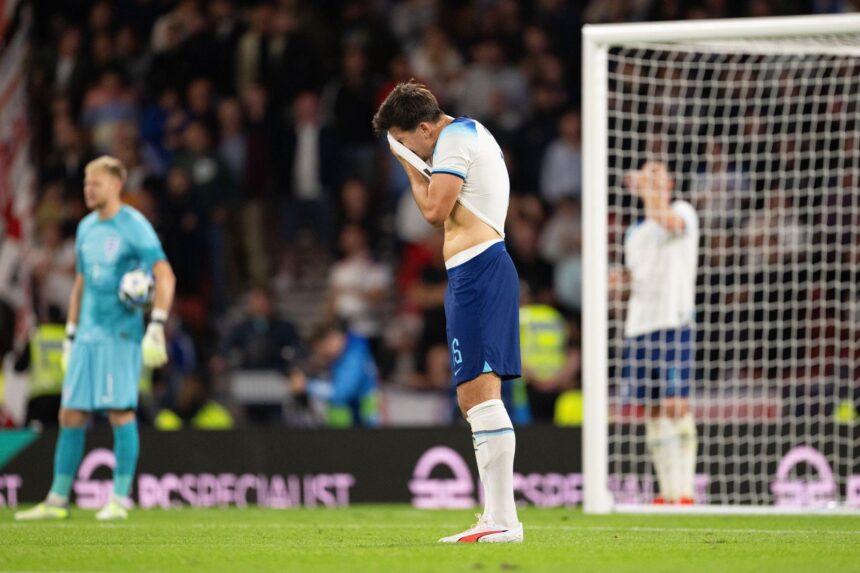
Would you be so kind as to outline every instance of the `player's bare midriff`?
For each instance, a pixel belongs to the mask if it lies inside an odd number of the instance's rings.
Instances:
[[[458,253],[469,248],[484,242],[501,238],[495,230],[481,220],[457,201],[444,225],[444,237],[443,256],[446,261]]]

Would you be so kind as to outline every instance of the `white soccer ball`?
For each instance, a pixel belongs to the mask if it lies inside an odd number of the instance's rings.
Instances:
[[[146,307],[152,302],[154,291],[154,280],[151,274],[141,269],[137,269],[128,272],[123,276],[120,282],[119,295],[121,302],[130,308],[139,309]]]

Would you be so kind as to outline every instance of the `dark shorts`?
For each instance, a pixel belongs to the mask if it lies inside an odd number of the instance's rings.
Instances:
[[[691,327],[684,327],[676,329],[667,329],[626,339],[623,354],[622,385],[622,397],[626,402],[656,400],[675,397],[685,398],[689,396],[689,385],[693,354],[692,350],[694,337]]]
[[[514,265],[502,242],[494,244],[475,258],[448,270],[448,284],[444,301],[447,337],[454,383],[458,385],[471,380],[486,372],[495,372],[503,381],[521,376],[521,366],[519,332],[519,279]]]

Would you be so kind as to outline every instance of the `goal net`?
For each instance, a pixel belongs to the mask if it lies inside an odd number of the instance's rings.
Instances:
[[[691,203],[699,218],[699,244],[691,359],[689,402],[698,431],[694,508],[706,510],[815,511],[860,507],[860,434],[856,420],[860,391],[860,97],[860,17],[837,16],[586,27],[584,32],[586,189],[585,194],[585,299],[586,367],[585,490],[586,512],[652,508],[657,483],[645,439],[645,420],[653,399],[631,397],[624,353],[627,291],[609,278],[623,268],[625,231],[645,216],[641,201],[625,186],[625,178],[648,161],[664,163],[674,182],[673,198]],[[639,367],[654,368],[648,351],[640,357]]]

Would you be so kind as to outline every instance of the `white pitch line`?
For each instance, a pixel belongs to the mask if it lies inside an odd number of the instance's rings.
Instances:
[[[531,530],[555,530],[577,532],[664,533],[668,532],[683,533],[720,534],[804,535],[827,534],[855,536],[860,534],[860,530],[794,529],[716,528],[615,526],[530,525],[526,521],[525,528]],[[177,528],[214,529],[437,529],[452,529],[465,526],[464,523],[452,524],[375,524],[303,523],[266,523],[260,524],[238,523],[234,524],[212,523],[198,523],[184,524],[172,526]],[[151,525],[130,523],[118,524],[97,524],[65,523],[54,525],[61,528],[90,527],[109,529],[151,528]],[[29,524],[21,523],[0,523],[0,528],[20,527],[25,528]]]

